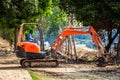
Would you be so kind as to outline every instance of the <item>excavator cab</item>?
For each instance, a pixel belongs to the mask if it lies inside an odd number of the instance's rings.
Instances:
[[[44,53],[40,53],[44,51],[44,43],[43,36],[42,32],[41,25],[36,23],[24,23],[20,25],[20,29],[18,35],[17,44],[17,48],[16,53],[17,57],[31,59],[36,58],[40,58],[41,59],[45,57],[43,54]],[[27,35],[25,33],[25,36],[24,35],[24,27],[29,27],[24,25],[36,25],[38,29],[36,29],[40,32],[37,34],[41,33],[41,35],[37,37],[40,37],[40,40],[39,40],[35,38],[34,37],[32,41],[28,41],[28,40],[22,38],[25,37]],[[40,44],[37,44],[38,41]]]
[[[42,62],[42,64],[46,62],[55,62],[55,65],[53,66],[57,66],[58,65],[56,60],[45,60],[45,59],[48,55],[46,51],[44,49],[44,41],[43,37],[42,28],[40,24],[36,23],[24,23],[20,25],[20,27],[17,38],[16,52],[16,56],[20,58],[22,58],[20,62],[21,66],[23,67],[27,67],[32,65],[32,63],[35,64],[35,62],[39,65],[41,65],[37,63],[39,62]],[[33,41],[28,41],[23,39],[24,35],[23,36],[25,27],[29,27],[24,25],[33,25],[37,27],[37,37],[41,38],[39,39],[41,40],[36,40],[38,39],[34,38]],[[39,41],[40,43],[40,45],[35,42],[38,42]]]

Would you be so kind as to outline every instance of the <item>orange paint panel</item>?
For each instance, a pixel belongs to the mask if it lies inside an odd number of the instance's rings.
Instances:
[[[36,53],[40,53],[40,45],[39,47],[36,43],[28,42],[19,42],[18,41],[17,46],[23,47],[21,48],[24,48],[25,52],[31,52]],[[22,45],[21,46],[21,44],[22,44]]]

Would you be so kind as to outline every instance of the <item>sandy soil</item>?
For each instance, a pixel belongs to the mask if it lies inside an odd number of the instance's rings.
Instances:
[[[13,70],[12,69],[8,70],[0,70],[0,80],[32,80],[32,79],[28,72],[26,72],[28,71],[23,69],[19,70],[17,69]]]

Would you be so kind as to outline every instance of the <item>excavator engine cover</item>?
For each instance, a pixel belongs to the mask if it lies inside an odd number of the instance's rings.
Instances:
[[[40,49],[39,46],[34,43],[28,42],[19,42],[17,45],[16,56],[21,58],[32,59],[43,59],[47,56],[46,53],[47,52],[43,52],[41,51],[40,53]]]

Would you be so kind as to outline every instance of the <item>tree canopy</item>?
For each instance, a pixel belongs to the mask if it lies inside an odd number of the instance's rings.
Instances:
[[[9,29],[14,29],[18,28],[21,23],[30,22],[38,22],[40,17],[43,16],[47,16],[51,14],[52,14],[52,10],[53,4],[52,0],[0,0],[0,28],[2,29],[1,32],[1,33],[5,33],[2,35],[5,36],[7,35],[7,37],[3,37],[6,39],[11,41],[15,41],[13,39],[16,30],[14,31]],[[9,30],[9,33],[7,32],[6,31]],[[4,31],[5,29],[5,32],[2,31]]]
[[[44,16],[48,15],[52,13],[52,0],[1,0],[0,3],[0,9],[1,7],[0,12],[0,18],[1,16],[0,20],[1,24],[0,26],[3,27],[5,25],[6,27],[6,25],[10,27],[8,28],[16,27],[22,23],[23,22],[28,22],[37,21],[35,20],[39,19],[40,14],[41,15]]]
[[[64,29],[66,26],[67,19],[67,15],[62,9],[61,11],[59,7],[54,7],[53,10],[54,10],[52,15],[47,18],[47,22],[49,22],[48,29],[48,33],[47,31],[48,35],[53,34],[54,34],[54,36],[58,35],[58,31],[60,27],[61,28]]]

